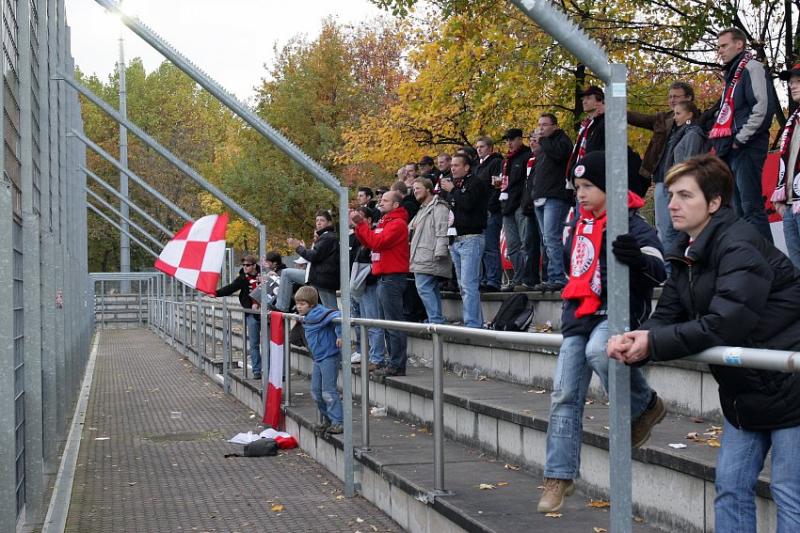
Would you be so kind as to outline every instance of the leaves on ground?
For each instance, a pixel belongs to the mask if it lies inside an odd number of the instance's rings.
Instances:
[[[521,467],[517,465],[514,465],[506,463],[505,465],[504,463],[504,468],[510,470],[519,471]]]
[[[593,533],[607,533],[607,529],[599,527],[593,527]]]
[[[485,483],[481,483],[478,488],[480,489],[478,490],[491,490],[495,489],[495,486],[491,484]]]
[[[550,512],[552,513],[547,513],[546,512],[545,517],[552,518],[559,518],[563,516],[563,514],[562,513]]]
[[[272,512],[276,512],[277,513],[282,512],[285,510],[285,506],[281,504],[273,504],[270,509]]]
[[[610,507],[610,503],[609,501],[601,500],[596,500],[590,499],[589,503],[587,505],[588,507],[597,508],[606,508]]]
[[[509,482],[501,481],[502,482],[497,482],[496,485],[498,487],[506,486],[509,485]]]

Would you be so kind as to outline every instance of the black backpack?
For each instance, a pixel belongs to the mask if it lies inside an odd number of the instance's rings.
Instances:
[[[524,294],[516,294],[503,302],[494,319],[490,324],[490,328],[499,331],[526,331],[533,319],[534,313],[533,305],[529,301],[528,296]]]

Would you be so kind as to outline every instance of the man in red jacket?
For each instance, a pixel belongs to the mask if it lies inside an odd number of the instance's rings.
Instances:
[[[350,215],[355,234],[360,243],[372,250],[372,273],[378,277],[378,296],[381,318],[387,320],[403,321],[403,293],[406,286],[409,267],[408,213],[400,204],[403,195],[395,191],[389,191],[382,195],[378,206],[383,216],[373,231],[359,212],[353,211]],[[374,372],[379,376],[405,376],[407,354],[406,349],[407,342],[406,333],[386,328],[385,333],[388,352],[388,361]]]

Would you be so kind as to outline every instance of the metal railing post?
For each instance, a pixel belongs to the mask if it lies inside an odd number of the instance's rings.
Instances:
[[[437,492],[445,492],[444,471],[444,451],[443,378],[444,373],[442,351],[442,341],[439,334],[435,330],[432,334],[433,348],[433,426],[434,448],[434,490]]]
[[[223,361],[223,371],[225,378],[226,392],[230,392],[229,376],[231,360],[230,325],[228,308],[226,300],[223,300],[222,315],[222,329]]]
[[[284,324],[284,355],[284,395],[284,407],[291,407],[291,357],[290,334],[290,327],[291,321],[289,316],[285,315],[283,316]]]
[[[142,310],[142,282],[141,278],[138,282],[138,305],[137,303],[138,311],[138,318],[140,327],[143,323]]]
[[[217,350],[216,347],[217,343],[216,316],[216,308],[214,304],[210,304],[211,316],[211,326],[212,348],[212,360],[216,361]]]
[[[105,281],[101,281],[101,329],[105,329],[105,318],[106,309],[105,286]]]
[[[242,364],[244,380],[248,378],[248,366],[247,368],[248,352],[249,338],[247,328],[247,320],[246,316],[247,314],[244,310],[242,313],[243,346],[242,344]]]
[[[370,433],[369,430],[369,413],[370,409],[369,394],[369,357],[368,328],[363,324],[359,326],[360,330],[361,344],[360,348],[361,352],[361,382],[362,440],[362,451],[369,450]]]

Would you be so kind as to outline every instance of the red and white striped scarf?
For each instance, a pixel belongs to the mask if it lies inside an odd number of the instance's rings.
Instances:
[[[741,59],[737,67],[732,80],[725,92],[721,108],[718,114],[716,122],[709,134],[709,138],[723,138],[732,136],[733,132],[732,128],[734,115],[734,106],[733,93],[741,77],[743,71],[746,65],[752,58],[752,54],[748,52]]]
[[[798,122],[800,119],[800,109],[796,109],[792,114],[787,121],[782,133],[780,149],[780,162],[776,187],[770,200],[774,203],[779,202],[779,203],[786,202],[788,198],[800,196],[800,154],[796,157],[794,168],[789,175],[791,178],[791,184],[787,178],[787,168],[789,163],[791,142]],[[796,207],[800,211],[800,202],[793,202],[793,211]],[[791,192],[787,189],[791,186]]]

